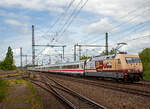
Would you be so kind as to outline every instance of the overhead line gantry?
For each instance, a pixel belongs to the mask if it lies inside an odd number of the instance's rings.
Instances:
[[[76,61],[76,48],[78,45],[79,49],[79,59],[81,56],[81,47],[107,47],[104,45],[85,45],[79,44],[75,44],[74,47],[74,61]]]

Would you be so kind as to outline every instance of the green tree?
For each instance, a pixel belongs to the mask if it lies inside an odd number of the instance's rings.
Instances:
[[[115,54],[115,49],[113,47],[108,53],[109,55],[114,54]],[[104,51],[99,55],[102,56],[106,55],[106,51]]]
[[[0,69],[5,70],[12,70],[16,68],[15,64],[14,66],[13,53],[11,48],[9,45],[8,50],[6,56],[4,60],[5,61],[0,62]]]
[[[79,58],[81,59],[79,60],[86,60],[92,57],[88,56],[83,56]]]
[[[147,49],[141,50],[143,51],[139,53],[140,58],[143,65],[144,75],[143,76],[145,80],[150,80],[150,48],[145,48]]]
[[[144,71],[150,71],[150,48],[148,48],[144,49],[141,53],[140,51],[139,55],[142,62]]]
[[[115,49],[113,47],[109,53],[111,56],[111,54],[115,54]]]
[[[104,52],[100,53],[100,56],[102,56],[106,55],[106,51],[102,51]]]

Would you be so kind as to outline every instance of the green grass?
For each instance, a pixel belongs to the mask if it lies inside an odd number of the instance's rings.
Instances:
[[[7,80],[8,82],[8,86],[12,86],[24,84],[26,83],[26,81],[22,79],[11,79]]]
[[[29,81],[28,83],[27,81],[27,85],[31,91],[35,96],[37,101],[40,103],[41,102],[41,98],[38,94],[37,96],[36,90]]]
[[[6,98],[7,94],[7,88],[8,84],[6,80],[1,80],[0,78],[0,102],[4,99]]]
[[[35,87],[34,88],[30,82],[27,82],[27,85],[29,89],[30,89],[33,95],[37,102],[36,106],[39,107],[36,109],[41,109],[42,107],[41,108],[42,104],[41,96],[38,95]],[[33,105],[35,105],[34,103]],[[32,105],[32,107],[33,107],[33,106]]]
[[[150,70],[144,72],[144,77],[143,75],[144,80],[150,80]]]

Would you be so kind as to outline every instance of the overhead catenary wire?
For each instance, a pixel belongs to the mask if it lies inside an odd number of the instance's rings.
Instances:
[[[84,0],[80,0],[80,1],[75,8],[72,13],[68,18],[60,30],[57,31],[58,35],[55,35],[60,38],[58,39],[62,39],[61,38],[66,31],[69,27],[73,21],[77,16],[85,5],[87,4],[88,0],[86,0],[83,4],[82,3],[83,1]],[[78,8],[81,4],[83,5],[78,9]],[[55,37],[55,38],[56,38],[57,37]]]
[[[65,12],[61,14],[61,15],[57,17],[56,21],[52,24],[50,30],[49,28],[49,32],[48,30],[47,33],[50,32],[51,29],[63,18],[64,18],[64,17],[74,2],[76,0],[72,0],[69,4],[65,10]],[[44,36],[47,34],[45,34],[41,36],[47,40],[48,39],[49,41],[49,38]],[[45,49],[45,48],[37,55],[38,57]]]
[[[142,15],[141,15],[141,12],[140,15],[137,15],[135,16],[128,21],[129,24],[132,21],[138,17],[142,16],[147,13],[146,12],[149,12],[150,8],[146,9],[144,12],[142,12]],[[129,27],[129,29],[131,29],[131,27],[133,28],[133,27],[136,27],[145,23],[148,23],[150,20],[147,20],[143,22],[139,22],[138,24],[135,25],[132,24],[133,26]],[[122,33],[122,31],[118,32],[114,34]],[[127,23],[123,23],[121,26]],[[128,30],[128,28],[126,30]],[[111,33],[112,31],[110,31]],[[145,13],[143,14],[143,13]],[[124,32],[126,32],[124,31]]]
[[[130,22],[135,19],[135,17],[139,16],[141,15],[137,15],[135,16],[134,16],[127,21],[122,23],[120,23],[111,29],[109,32],[111,32],[117,28],[123,25],[127,22],[129,21]],[[129,12],[125,15],[121,17],[120,18],[120,19],[124,18],[129,17],[130,14],[137,12],[137,10],[139,7],[137,8],[136,8],[133,10]],[[86,40],[86,43],[89,39],[90,41],[91,43],[95,43],[100,37],[95,38],[95,40],[93,41],[91,41],[93,38],[94,37],[91,38]],[[143,13],[146,13],[144,12],[150,9],[150,8],[146,9]],[[150,1],[146,1],[144,4],[146,4]],[[102,33],[100,34],[99,35],[99,36],[104,34],[106,33]],[[143,7],[143,4],[140,6],[141,7]],[[89,35],[90,35],[90,34],[89,33]],[[88,36],[88,35],[87,34],[87,36]]]
[[[134,35],[136,31],[140,32],[138,31],[143,31],[146,26],[146,25],[150,23],[150,19],[149,21],[147,21],[143,23],[141,23],[132,27],[128,28],[125,30],[127,32],[122,31],[124,32],[120,33],[121,36],[125,35],[123,36],[127,35],[125,36],[132,35],[130,34],[134,32]]]
[[[72,0],[69,4],[67,8],[66,8],[64,13],[61,14],[51,26],[50,31],[61,19],[62,17],[62,20],[67,13],[70,8],[74,2],[76,0]]]
[[[129,14],[130,14],[136,11],[134,10],[128,13]]]
[[[63,30],[60,35],[61,36],[61,34],[63,35],[63,33],[65,33],[66,31],[69,28],[69,26],[67,27],[67,29],[65,28]],[[71,22],[72,23],[72,22]],[[65,30],[66,29],[66,30]],[[65,31],[64,30],[65,30]],[[137,40],[137,39],[136,39]],[[132,40],[131,41],[132,41]]]
[[[144,38],[150,37],[150,35],[146,35],[141,37],[130,39],[124,41],[126,42],[136,40]]]
[[[71,0],[71,1],[65,10],[64,13],[61,14],[57,16],[56,20],[54,22],[50,27],[48,31],[43,35],[40,37],[46,38],[44,39],[49,39],[49,38],[45,36],[47,33],[51,32],[51,30],[59,23],[57,22],[62,21],[64,17],[67,13],[71,7],[75,0]],[[61,19],[62,19],[62,20],[61,20]]]
[[[60,33],[56,36],[58,37],[58,35],[60,40],[60,37],[64,36],[63,35],[69,27],[73,21],[77,16],[81,10],[86,4],[88,1],[88,0],[85,1],[82,6],[78,9],[78,7],[82,4],[83,0],[80,0],[80,1],[76,6],[73,11],[64,24],[61,28],[62,29],[59,29],[57,33]]]
[[[65,33],[73,21],[77,16],[85,5],[87,4],[88,0],[86,0],[82,6],[80,8],[75,14],[74,17],[72,17],[71,21],[70,21],[64,30],[62,31],[61,36]]]
[[[143,36],[135,38],[124,40],[110,44],[108,45],[113,46],[117,45],[117,43],[122,42],[129,43],[129,41],[133,41],[146,38],[150,38],[150,35],[147,35]]]

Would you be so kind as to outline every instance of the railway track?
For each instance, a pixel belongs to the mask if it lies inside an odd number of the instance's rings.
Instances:
[[[94,81],[98,82],[96,81],[100,81],[108,83],[112,83],[116,84],[129,86],[134,85],[135,86],[146,87],[150,88],[150,81],[149,80],[145,80],[138,82],[133,82],[135,83],[130,82],[126,82],[120,81],[121,82],[114,80],[110,79],[112,80],[104,79],[100,79],[88,77],[87,77],[83,79]]]
[[[119,84],[116,85],[112,84],[108,84],[103,82],[99,82],[85,79],[73,78],[74,77],[69,78],[71,77],[64,77],[66,78],[59,76],[55,75],[54,77],[65,80],[76,82],[80,83],[94,86],[98,87],[102,87],[107,89],[116,90],[114,91],[119,91],[127,93],[134,94],[139,96],[150,97],[150,92],[146,90],[141,90],[133,88],[120,86]],[[54,76],[52,75],[47,74],[48,78],[50,76]],[[143,84],[137,84],[136,85],[140,86]],[[135,85],[134,83],[133,85]],[[147,85],[146,87],[148,87]]]
[[[121,85],[119,84],[124,85],[131,86],[132,85],[137,86],[150,88],[150,80],[145,80],[138,82],[134,83],[130,82],[119,82],[115,80],[110,79],[112,80],[105,79],[107,80],[103,79],[100,79],[88,77],[84,78],[86,80],[99,81],[105,82],[108,83],[112,83],[117,84]],[[79,77],[77,76],[75,76],[73,77],[79,79]],[[64,76],[68,76],[68,77],[70,76],[66,75]],[[50,73],[45,73],[48,74]],[[53,74],[56,75],[58,74]],[[65,75],[60,75],[63,76]]]
[[[135,86],[145,87],[150,88],[150,81],[145,81],[144,79],[144,81],[132,83],[133,82],[120,82],[112,80],[106,80],[98,79],[98,80],[91,78],[86,78],[86,79],[94,81],[100,81],[108,83],[112,83],[121,85],[132,86],[134,85]]]
[[[73,107],[71,103],[61,96],[62,95],[56,94],[58,93],[54,91],[54,93],[51,89],[47,88],[47,86],[48,84],[45,83],[41,81],[30,80],[30,82],[36,85],[49,93],[53,94],[55,96],[61,100],[64,104],[66,108],[73,109]],[[41,85],[41,83],[45,85],[47,85],[45,86]]]
[[[92,100],[85,97],[79,94],[65,86],[64,86],[56,81],[52,79],[49,77],[43,76],[42,74],[42,81],[40,80],[41,81],[37,80],[30,80],[32,83],[37,85],[45,90],[50,93],[54,94],[56,96],[68,106],[69,108],[74,109],[83,109],[81,108],[88,109],[105,109],[107,108],[93,101]],[[44,85],[41,85],[42,84]]]
[[[139,86],[146,87],[150,88],[150,81],[149,84],[141,82],[139,83],[133,83],[134,85]],[[133,84],[128,84],[131,85]]]

